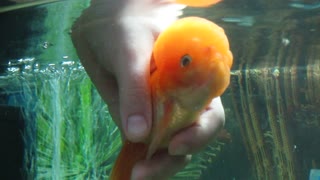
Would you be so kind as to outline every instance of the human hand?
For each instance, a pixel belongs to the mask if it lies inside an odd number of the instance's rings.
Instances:
[[[84,11],[82,15],[75,23],[72,30],[72,39],[81,61],[92,81],[102,97],[108,105],[109,111],[125,138],[133,142],[139,142],[144,140],[149,134],[152,124],[151,100],[148,82],[150,73],[150,60],[153,44],[158,34],[172,22],[175,20],[183,6],[160,2],[156,0],[134,1],[122,1],[94,0],[88,9]],[[140,162],[135,167],[133,171],[133,179],[163,179],[171,176],[185,166],[189,158],[185,155],[197,151],[206,145],[212,138],[224,122],[224,113],[220,98],[216,98],[202,115],[198,123],[190,127],[185,129],[174,136],[169,146],[169,154],[166,152],[156,154],[152,159]]]
[[[83,12],[81,16],[74,24],[72,30],[72,40],[82,63],[88,74],[102,97],[108,105],[111,114],[114,120],[126,138],[133,142],[137,142],[141,141],[147,137],[150,131],[151,123],[151,103],[149,86],[148,84],[150,72],[150,59],[154,41],[158,34],[171,23],[176,20],[176,17],[181,14],[181,9],[185,6],[162,2],[161,0],[128,1],[122,0],[113,1],[109,0],[93,0],[91,6]]]
[[[191,158],[191,154],[195,153],[201,150],[211,142],[218,134],[220,129],[224,126],[225,118],[224,109],[220,97],[216,97],[218,98],[213,99],[208,108],[201,114],[200,119],[196,123],[191,126],[181,130],[175,135],[173,137],[169,145],[168,152],[163,151],[154,155],[151,160],[145,160],[138,163],[133,170],[133,179],[147,179],[158,180],[166,179],[172,176],[183,168],[188,162]]]

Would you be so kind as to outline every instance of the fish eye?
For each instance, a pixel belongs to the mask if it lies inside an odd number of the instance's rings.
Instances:
[[[191,56],[189,56],[188,54],[183,56],[182,57],[180,61],[180,63],[181,67],[185,67],[189,65],[190,64],[192,60]]]

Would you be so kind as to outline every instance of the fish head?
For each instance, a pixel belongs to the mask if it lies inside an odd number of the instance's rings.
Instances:
[[[192,91],[202,87],[208,89],[212,97],[215,97],[221,95],[228,85],[230,78],[230,70],[233,59],[232,54],[229,49],[229,45],[228,40],[222,28],[210,21],[202,18],[194,17],[187,17],[179,20],[173,25],[163,32],[159,36],[155,43],[153,53],[153,57],[155,65],[160,74],[159,81],[160,87],[162,91],[168,91],[173,90],[178,93],[180,89]]]

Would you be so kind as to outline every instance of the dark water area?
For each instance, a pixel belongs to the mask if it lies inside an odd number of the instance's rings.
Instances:
[[[225,0],[212,7],[203,9],[189,8],[185,9],[185,16],[194,15],[204,17],[213,21],[224,29],[228,37],[234,57],[230,86],[222,97],[226,115],[226,121],[225,128],[230,135],[232,140],[220,144],[221,149],[215,149],[213,154],[205,164],[206,168],[201,173],[201,179],[236,180],[262,180],[266,179],[293,180],[308,179],[312,169],[320,170],[320,108],[320,0]],[[48,15],[48,9],[44,6],[23,9],[4,13],[0,13],[0,99],[1,123],[6,123],[11,118],[17,119],[17,124],[10,124],[16,129],[9,132],[7,126],[1,124],[0,129],[5,129],[0,137],[2,143],[11,144],[3,138],[6,134],[13,133],[12,137],[18,137],[21,130],[21,117],[6,116],[3,112],[10,112],[13,110],[8,105],[12,96],[20,88],[13,88],[7,85],[13,85],[5,77],[9,62],[15,62],[20,68],[25,70],[30,61],[22,60],[28,57],[35,58],[35,63],[32,59],[32,66],[42,61],[51,62],[38,58],[51,47],[59,43],[50,43],[45,35],[49,30],[43,25]],[[22,147],[19,140],[13,140],[17,146]],[[0,6],[12,4],[8,2],[2,1]],[[59,30],[60,33],[67,34],[68,30]],[[21,163],[21,158],[14,161]],[[8,154],[9,150],[0,154]],[[17,152],[11,151],[21,155],[21,151]],[[13,171],[17,168],[12,166]]]
[[[10,179],[17,180],[22,179],[22,175],[21,171],[23,167],[23,154],[24,144],[23,139],[20,137],[24,130],[24,121],[23,116],[21,112],[21,108],[17,107],[3,106],[0,105],[0,141],[2,148],[0,148],[0,157],[1,161],[0,166],[1,171],[0,178],[5,180],[6,179]]]

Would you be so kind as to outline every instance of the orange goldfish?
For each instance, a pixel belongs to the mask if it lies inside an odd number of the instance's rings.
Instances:
[[[153,124],[150,136],[144,143],[133,143],[126,140],[111,173],[110,179],[115,180],[126,180],[130,179],[133,166],[140,160],[151,158],[157,150],[167,148],[170,140],[177,131],[190,125],[197,121],[200,115],[208,106],[212,99],[221,95],[225,90],[229,84],[230,78],[230,69],[233,61],[233,57],[229,47],[229,43],[223,29],[212,22],[202,18],[194,17],[186,17],[178,20],[161,33],[155,42],[152,55],[152,61],[154,61],[155,67],[151,73],[150,82],[153,106]]]

